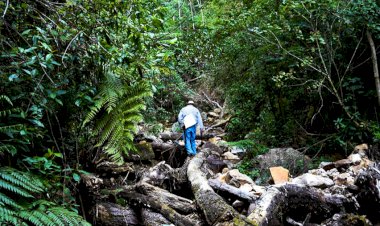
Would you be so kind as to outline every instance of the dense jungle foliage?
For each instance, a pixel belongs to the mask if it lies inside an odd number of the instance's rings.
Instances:
[[[254,144],[260,147],[289,147],[302,148],[309,154],[347,153],[356,144],[366,142],[376,147],[380,139],[380,90],[378,58],[380,50],[380,0],[302,0],[294,1],[234,0],[129,0],[20,0],[16,1],[0,0],[0,77],[0,221],[12,225],[43,225],[86,224],[81,212],[80,194],[76,190],[81,174],[90,171],[97,160],[105,155],[122,164],[124,154],[134,150],[133,140],[138,124],[143,121],[158,133],[162,124],[171,123],[187,99],[201,99],[203,93],[224,104],[232,118],[227,128],[229,141],[247,140],[245,144]]]

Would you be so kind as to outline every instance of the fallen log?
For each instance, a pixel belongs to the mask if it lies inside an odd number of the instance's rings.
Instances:
[[[229,193],[230,194],[238,198],[246,201],[250,203],[252,203],[256,201],[259,197],[252,194],[248,192],[246,192],[240,189],[225,183],[223,183],[216,179],[210,179],[209,178],[208,183],[214,190],[218,190]]]
[[[163,141],[174,140],[181,140],[182,138],[183,133],[171,132],[170,133],[166,132],[165,133],[161,133],[159,136]],[[196,140],[207,140],[214,137],[216,136],[213,134],[202,134],[202,136],[201,137],[198,133],[196,136]]]
[[[145,182],[155,186],[158,186],[167,190],[171,191],[180,189],[188,182],[186,172],[187,170],[188,162],[185,162],[185,163],[182,167],[178,168],[173,168],[169,165],[164,163],[166,162],[164,160],[148,170],[143,176],[141,179],[141,182]],[[168,184],[164,183],[168,182]]]
[[[129,201],[131,205],[142,207],[147,207],[151,208],[160,213],[167,219],[177,225],[183,226],[190,225],[200,225],[200,219],[191,219],[184,214],[189,214],[196,211],[194,203],[192,201],[173,194],[163,189],[158,188],[146,183],[141,183],[134,186],[125,187],[125,189],[117,193],[118,197],[124,198]]]
[[[257,225],[261,226],[280,225],[284,225],[283,219],[290,219],[294,222],[303,222],[311,214],[309,221],[311,223],[317,223],[319,224],[330,217],[335,213],[351,212],[356,211],[357,204],[355,200],[341,195],[334,195],[326,193],[318,189],[296,184],[287,184],[277,187],[270,187],[260,198],[256,204],[255,210],[247,217],[256,222]]]
[[[167,225],[173,224],[172,223],[159,213],[155,212],[148,208],[142,208],[140,213],[142,221],[142,225],[147,226]]]
[[[188,178],[191,184],[192,190],[196,200],[197,204],[202,211],[208,224],[211,225],[225,225],[229,224],[234,225],[253,225],[253,221],[249,220],[245,216],[241,215],[223,200],[223,198],[214,192],[214,191],[209,185],[205,174],[200,170],[205,161],[208,153],[207,149],[205,149],[200,152],[190,161],[187,172]]]
[[[380,217],[379,219],[380,213],[380,165],[375,164],[359,174],[356,179],[355,184],[358,188],[358,191],[356,197],[360,205],[359,209],[360,213],[367,215],[368,219],[371,220],[374,225],[380,224]]]
[[[183,149],[184,151],[184,147],[179,145],[180,144],[170,143],[165,143],[157,142],[153,142],[152,144],[152,148],[155,150],[159,149],[160,150],[162,151],[160,152],[166,151],[179,149],[179,150]]]
[[[140,225],[140,223],[134,210],[127,206],[125,207],[112,203],[102,202],[104,203],[97,203],[95,206],[94,215],[96,224],[100,225],[109,226],[113,226],[134,225]]]

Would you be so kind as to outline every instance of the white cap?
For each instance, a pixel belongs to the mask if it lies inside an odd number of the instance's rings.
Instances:
[[[191,100],[186,103],[188,104],[194,104],[194,101]]]

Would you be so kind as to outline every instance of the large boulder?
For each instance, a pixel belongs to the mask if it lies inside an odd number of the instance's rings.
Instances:
[[[259,168],[262,170],[268,170],[270,167],[281,166],[289,170],[290,175],[295,175],[307,171],[308,165],[310,164],[311,160],[309,157],[296,150],[292,148],[275,148],[269,150],[266,154],[260,155],[255,158]]]

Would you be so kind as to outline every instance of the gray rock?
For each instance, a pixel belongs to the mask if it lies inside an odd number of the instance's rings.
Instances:
[[[267,154],[257,156],[255,159],[261,169],[266,170],[272,167],[277,166],[281,166],[289,170],[290,174],[293,175],[303,172],[307,167],[311,161],[310,158],[298,151],[292,148],[276,148],[274,149],[270,149]]]
[[[292,183],[297,184],[302,184],[311,187],[324,188],[333,186],[334,184],[333,180],[329,179],[331,178],[323,177],[318,175],[314,175],[309,173],[306,173],[292,180]]]

